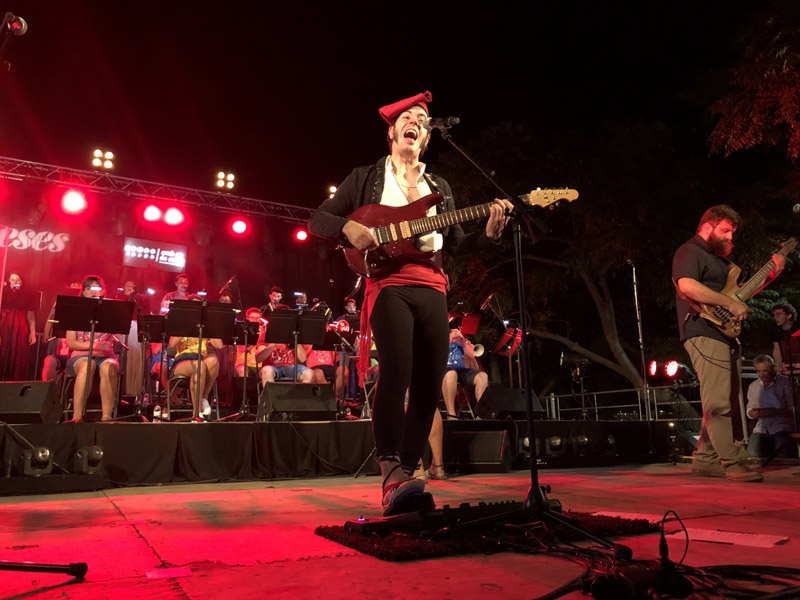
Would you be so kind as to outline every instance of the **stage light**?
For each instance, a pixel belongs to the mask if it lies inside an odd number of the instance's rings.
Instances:
[[[146,290],[148,295],[153,295],[155,294],[155,290],[151,288],[147,288],[147,290]]]
[[[234,184],[235,176],[233,173],[227,173],[220,170],[217,174],[217,179],[216,183],[217,187],[226,189],[230,190],[234,188]]]
[[[23,36],[27,31],[28,27],[27,23],[23,18],[16,16],[10,12],[7,12],[3,19],[2,26],[0,26],[0,33],[2,33],[3,27],[7,28],[7,33],[14,36]]]
[[[305,230],[301,229],[295,232],[295,237],[297,241],[304,241],[308,238],[308,234]]]
[[[330,186],[329,189],[329,198],[333,198],[334,195],[337,190],[337,187],[335,186]]]
[[[675,377],[678,371],[679,367],[679,363],[675,360],[670,360],[672,361],[667,362],[665,366],[665,373],[668,377],[673,378]]]
[[[109,170],[113,168],[113,162],[114,156],[113,152],[109,151],[104,151],[100,149],[95,149],[93,153],[92,166],[98,168],[102,167]]]
[[[70,214],[81,214],[87,207],[87,202],[83,193],[75,190],[68,190],[62,197],[61,205],[64,211]]]
[[[104,454],[103,450],[100,446],[95,445],[83,447],[77,450],[73,458],[73,464],[72,473],[82,473],[92,475],[101,473],[103,468],[103,458]]]
[[[247,222],[241,219],[237,219],[231,224],[231,228],[234,233],[238,235],[244,234],[248,230]]]
[[[591,446],[591,441],[589,437],[583,434],[578,435],[574,436],[570,439],[572,445],[573,453],[578,456],[583,456],[589,453]]]
[[[145,209],[143,213],[143,218],[147,221],[156,221],[160,219],[162,215],[161,210],[157,207],[153,205],[148,205]]]
[[[648,371],[651,377],[653,377],[657,374],[658,366],[658,362],[654,360],[650,362],[650,363]]]
[[[566,451],[566,440],[561,436],[547,436],[545,444],[546,454],[550,456],[556,456],[564,454]]]
[[[52,472],[52,452],[46,447],[40,446],[30,449],[24,450],[22,454],[23,466],[23,475],[28,476],[37,476],[47,475]]]
[[[164,220],[167,224],[172,225],[178,225],[184,221],[184,215],[179,209],[175,208],[171,208],[166,211],[164,216]]]

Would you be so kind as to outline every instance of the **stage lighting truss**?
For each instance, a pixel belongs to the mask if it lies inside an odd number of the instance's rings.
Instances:
[[[173,204],[177,203],[202,207],[242,215],[273,218],[292,223],[306,223],[316,209],[238,196],[227,191],[211,191],[188,188],[117,176],[105,171],[92,171],[68,168],[0,156],[0,179],[8,179],[14,181],[40,181],[59,186],[76,186],[96,194],[108,194],[121,193],[127,197],[145,202],[158,202],[164,204]]]
[[[22,460],[22,474],[26,476],[32,476],[37,477],[51,474],[53,466],[52,458],[52,454],[49,448],[41,446],[30,449],[23,450],[21,458]]]
[[[95,445],[82,447],[77,450],[73,458],[73,473],[82,473],[92,475],[101,473],[103,468],[103,458],[104,454],[103,450],[100,446]]]
[[[115,158],[113,152],[99,149],[95,149],[93,153],[92,166],[96,168],[102,168],[108,170],[113,169],[114,164],[113,162]]]
[[[235,175],[232,173],[227,173],[220,170],[217,174],[216,186],[221,189],[226,190],[232,190],[235,185]]]

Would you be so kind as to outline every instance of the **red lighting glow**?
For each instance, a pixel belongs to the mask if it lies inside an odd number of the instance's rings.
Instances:
[[[146,221],[156,221],[160,219],[162,215],[161,210],[157,207],[153,205],[148,205],[144,211],[143,216]]]
[[[673,378],[675,377],[678,371],[679,367],[679,363],[674,360],[670,360],[672,361],[667,362],[665,366],[665,372],[668,377]]]
[[[241,219],[237,219],[232,223],[231,228],[234,233],[240,235],[244,234],[247,230],[248,226],[247,227],[247,222]]]
[[[301,229],[296,231],[295,236],[296,240],[301,241],[305,241],[308,237],[308,233],[304,230]]]
[[[64,211],[70,214],[81,214],[87,207],[87,203],[85,197],[81,192],[74,190],[70,190],[63,195],[61,203]]]
[[[654,359],[649,365],[648,371],[651,376],[655,376],[656,375],[658,366],[656,361]]]
[[[175,208],[171,208],[166,211],[164,216],[164,220],[167,224],[172,225],[178,225],[184,221],[184,215],[179,209]]]

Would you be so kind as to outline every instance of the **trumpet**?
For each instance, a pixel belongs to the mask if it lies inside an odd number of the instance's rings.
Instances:
[[[326,329],[329,331],[337,331],[341,333],[346,333],[350,331],[350,327],[348,322],[344,319],[339,321],[335,321],[327,324]]]

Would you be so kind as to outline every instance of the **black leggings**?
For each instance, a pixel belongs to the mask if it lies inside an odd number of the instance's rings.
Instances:
[[[440,394],[442,381],[448,357],[449,343],[449,329],[446,296],[429,287],[397,287],[381,289],[370,316],[370,323],[380,361],[380,371],[373,411],[373,430],[378,457],[399,455],[403,467],[414,470],[424,450]],[[404,400],[406,389],[410,389],[408,410],[404,412]]]

